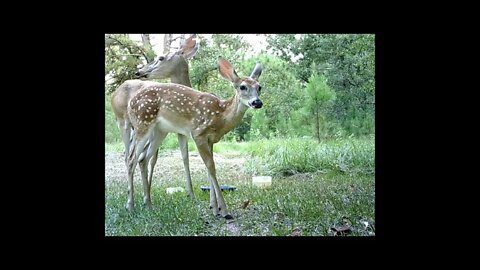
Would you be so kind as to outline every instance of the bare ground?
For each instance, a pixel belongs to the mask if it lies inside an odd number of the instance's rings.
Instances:
[[[185,172],[180,150],[162,150],[159,154],[158,160],[154,170],[153,181],[152,185],[157,185],[161,182],[171,182],[185,181]],[[244,169],[245,161],[245,156],[231,155],[226,156],[219,154],[214,154],[214,158],[219,184],[227,184],[234,179],[237,181],[249,181]],[[126,167],[124,161],[125,157],[123,153],[111,152],[105,152],[105,185],[126,185]],[[207,184],[207,171],[199,154],[195,152],[189,152],[189,162],[192,181],[201,181]],[[137,166],[134,182],[140,181],[140,173]]]
[[[162,183],[172,182],[172,185],[179,186],[185,188],[185,172],[180,151],[170,150],[164,150],[159,153],[158,160],[154,170],[152,187],[158,186]],[[228,184],[234,179],[237,181],[249,181],[244,169],[245,161],[245,157],[237,155],[228,155],[214,154],[214,158],[219,184]],[[127,178],[125,162],[124,161],[125,157],[123,153],[113,152],[105,152],[105,186],[107,189],[111,186],[123,185],[126,191],[127,188]],[[201,185],[208,185],[207,174],[206,168],[199,154],[195,152],[189,152],[189,160],[192,182],[201,181]],[[228,231],[232,235],[240,235],[240,229],[233,223],[228,222],[218,229]],[[138,167],[136,168],[134,180],[137,184],[141,182],[140,173]]]

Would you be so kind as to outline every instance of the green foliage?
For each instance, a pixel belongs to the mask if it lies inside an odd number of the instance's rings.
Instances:
[[[290,62],[295,71],[297,78],[307,83],[312,72],[310,68],[313,63],[317,63],[317,71],[325,74],[328,80],[328,84],[335,90],[337,98],[331,109],[327,112],[327,116],[333,121],[339,122],[342,127],[348,133],[359,135],[368,134],[374,132],[374,125],[363,123],[374,119],[375,91],[375,44],[374,35],[366,34],[307,34],[301,35],[297,38],[291,34],[269,36],[268,40],[270,48],[283,59]],[[357,118],[361,125],[352,125],[352,118]],[[293,61],[293,57],[299,57],[298,61]]]
[[[313,120],[315,135],[320,143],[321,137],[320,129],[324,121],[324,115],[328,106],[332,105],[336,97],[334,92],[327,84],[327,78],[323,75],[317,75],[316,70],[316,66],[313,62],[312,67],[313,72],[310,77],[306,87],[306,103],[304,109],[308,111],[308,117]]]
[[[111,106],[111,96],[112,95],[109,94],[105,95],[105,143],[112,144],[119,142],[121,142],[121,134],[116,122],[114,114],[112,111]]]
[[[374,173],[375,165],[375,147],[373,137],[368,137],[361,139],[340,139],[317,143],[310,139],[288,139],[260,140],[249,144],[248,149],[251,156],[248,162],[248,168],[254,174],[279,175],[291,175],[299,173],[322,171],[331,170],[349,174],[356,173]]]
[[[190,74],[193,88],[206,92],[211,92],[224,99],[231,97],[234,93],[230,82],[227,81],[220,76],[218,70],[218,57],[221,56],[226,59],[238,70],[238,64],[244,60],[244,55],[250,45],[244,41],[242,37],[236,35],[214,34],[212,36],[212,40],[207,40],[203,35],[198,35],[200,42],[200,48],[194,58],[190,61],[191,65],[191,69]]]
[[[105,80],[105,89],[106,93],[112,93],[120,84],[129,79],[133,79],[133,75],[137,69],[139,67],[148,62],[148,59],[153,59],[155,55],[154,51],[150,48],[145,48],[140,44],[133,41],[128,37],[128,34],[105,34],[105,76],[110,75],[112,82],[108,84]]]

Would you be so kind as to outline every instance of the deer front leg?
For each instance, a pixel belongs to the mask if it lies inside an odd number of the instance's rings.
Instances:
[[[218,206],[215,189],[213,183],[213,181],[209,172],[207,170],[207,179],[209,180],[210,186],[210,210],[211,208],[214,212],[214,215],[217,216],[219,215]],[[209,151],[212,155],[212,159],[213,157],[213,144],[211,145],[209,145]]]
[[[216,208],[213,209],[215,216],[219,212],[221,216],[228,220],[234,218],[228,213],[226,204],[216,178],[215,164],[213,158],[213,145],[209,143],[206,139],[200,138],[195,138],[195,142],[197,146],[199,152],[207,168],[209,176],[210,181],[216,196],[217,208],[215,205],[211,205]],[[211,194],[211,202],[216,200],[212,200],[212,191]]]
[[[193,199],[195,198],[192,185],[190,172],[189,167],[188,143],[188,137],[184,135],[180,134],[176,134],[178,135],[178,140],[181,152],[185,170],[187,185],[187,194]]]
[[[208,178],[210,185],[210,209],[212,209],[214,213],[215,216],[218,216],[219,214],[217,201],[216,194],[212,179],[210,173],[208,173]]]

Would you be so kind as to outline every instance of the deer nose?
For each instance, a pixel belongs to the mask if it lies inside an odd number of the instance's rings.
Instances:
[[[139,71],[136,71],[134,74],[134,76],[138,78],[139,76],[140,78],[140,74]]]
[[[261,108],[263,105],[262,101],[258,99],[257,99],[252,102],[252,106],[255,108]]]

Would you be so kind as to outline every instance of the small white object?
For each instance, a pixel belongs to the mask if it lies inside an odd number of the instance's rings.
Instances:
[[[180,187],[171,187],[166,189],[167,194],[172,194],[176,192],[183,192],[185,191],[184,188]]]
[[[272,177],[270,176],[256,176],[252,177],[252,184],[256,186],[262,187],[266,187],[271,186],[272,182]]]

